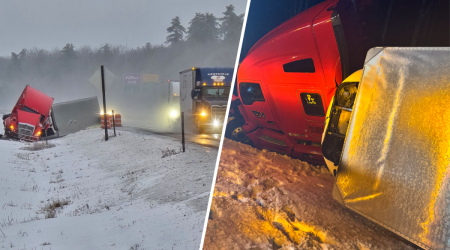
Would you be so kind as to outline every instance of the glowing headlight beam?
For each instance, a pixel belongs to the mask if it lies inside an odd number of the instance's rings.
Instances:
[[[173,119],[174,118],[178,117],[179,114],[180,113],[175,110],[171,110],[173,111],[170,111],[170,115]]]
[[[214,120],[213,122],[213,126],[217,127],[218,125],[219,127],[220,123],[218,120]]]

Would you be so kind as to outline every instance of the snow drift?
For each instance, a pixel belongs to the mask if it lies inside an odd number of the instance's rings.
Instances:
[[[255,149],[247,145],[225,139],[223,146],[205,239],[204,249],[212,250],[221,249],[365,249],[414,249],[397,236],[357,214],[343,207],[333,199],[331,194],[334,178],[328,171],[325,166],[316,166],[274,153]]]
[[[181,143],[177,140],[161,136],[155,136],[119,131],[117,136],[106,142],[102,140],[103,130],[93,128],[50,141],[52,147],[46,147],[44,143],[28,145],[20,142],[0,140],[0,232],[0,248],[29,249],[195,249],[199,247],[213,173],[217,150],[188,143],[186,153],[178,153]]]

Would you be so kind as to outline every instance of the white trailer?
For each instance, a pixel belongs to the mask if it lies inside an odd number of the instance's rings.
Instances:
[[[195,89],[195,68],[194,68],[180,72],[180,111],[185,113],[186,114],[192,114],[193,112],[195,103],[193,101],[191,95],[193,89]]]
[[[360,75],[359,79],[347,80],[339,86],[329,109],[322,148],[327,164],[336,177],[332,196],[343,205],[425,249],[450,249],[450,108],[450,48],[374,48],[368,52],[363,70]],[[339,124],[347,124],[348,128],[344,128]]]

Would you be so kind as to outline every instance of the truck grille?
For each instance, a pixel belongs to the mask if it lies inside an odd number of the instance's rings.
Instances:
[[[287,146],[287,144],[283,141],[276,138],[271,137],[263,134],[258,138],[260,139],[267,142],[281,146]]]
[[[216,119],[220,119],[223,120],[225,118],[227,106],[225,105],[221,106],[217,105],[212,105],[211,108],[211,113],[212,117]]]
[[[18,138],[21,139],[25,140],[29,140],[32,138],[34,130],[35,130],[35,126],[29,125],[31,124],[19,123],[18,126]]]

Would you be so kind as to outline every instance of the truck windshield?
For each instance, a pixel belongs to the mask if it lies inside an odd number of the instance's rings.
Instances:
[[[43,123],[45,119],[45,116],[34,110],[26,106],[25,105],[22,109],[22,111],[25,111],[30,113],[39,114],[40,116],[40,123]]]
[[[22,111],[25,111],[31,113],[40,114],[40,113],[26,106],[25,105],[22,109]]]
[[[216,98],[221,98],[228,99],[230,88],[228,87],[217,88],[213,87],[207,87],[202,89],[202,94],[203,98],[213,97]]]

